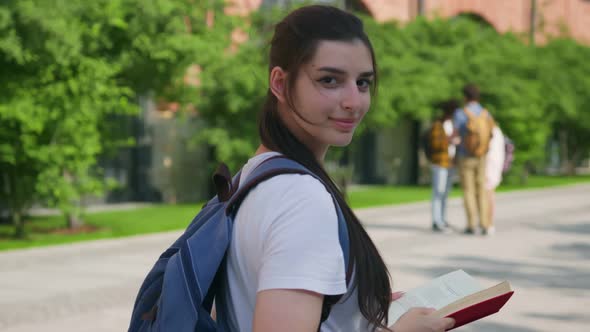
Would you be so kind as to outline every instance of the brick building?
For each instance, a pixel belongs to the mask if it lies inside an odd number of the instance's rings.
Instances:
[[[472,14],[482,17],[500,33],[510,31],[522,33],[535,33],[535,41],[542,42],[546,39],[546,34],[557,35],[564,33],[585,44],[590,44],[590,0],[440,0],[325,0],[321,2],[361,9],[369,13],[379,22],[394,20],[401,22],[408,22],[418,15],[423,14],[429,17],[452,17],[462,14]],[[268,3],[284,3],[290,1],[282,0],[230,0],[230,5],[227,12],[231,14],[244,15]]]

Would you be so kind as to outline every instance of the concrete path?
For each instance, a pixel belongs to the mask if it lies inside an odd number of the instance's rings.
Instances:
[[[502,194],[498,196],[497,233],[494,237],[466,236],[459,234],[434,234],[429,231],[430,217],[429,205],[424,203],[400,206],[364,209],[356,211],[379,247],[390,268],[396,290],[410,289],[436,276],[461,268],[478,278],[483,285],[489,286],[508,279],[517,293],[500,313],[456,330],[461,331],[505,332],[556,331],[587,332],[590,321],[590,184],[552,189]],[[180,233],[174,232],[160,234],[0,253],[0,331],[9,332],[125,331],[138,287],[157,257]],[[455,199],[450,201],[449,220],[458,230],[464,226],[465,220],[461,202]]]

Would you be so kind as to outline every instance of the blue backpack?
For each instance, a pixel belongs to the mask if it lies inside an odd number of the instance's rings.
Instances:
[[[217,195],[206,204],[193,220],[182,235],[165,251],[161,255],[143,282],[136,299],[128,332],[154,332],[158,331],[193,332],[221,331],[222,329],[210,316],[214,298],[220,293],[226,253],[230,243],[234,216],[241,203],[251,189],[260,183],[274,176],[282,174],[308,174],[323,182],[320,178],[298,163],[283,156],[275,156],[266,160],[253,170],[241,187],[239,184],[240,172],[232,179],[226,166],[222,164],[214,174],[213,179],[216,187]],[[339,240],[343,252],[347,274],[347,283],[351,274],[349,267],[349,240],[345,220],[337,202],[334,198],[338,219]],[[322,313],[322,322],[328,317],[331,306],[336,302],[335,297],[325,297]]]

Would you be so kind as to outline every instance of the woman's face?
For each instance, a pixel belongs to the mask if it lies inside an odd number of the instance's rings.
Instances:
[[[299,69],[295,85],[291,91],[294,110],[285,103],[279,103],[279,108],[282,117],[289,129],[319,158],[323,158],[329,146],[345,146],[350,143],[355,129],[369,109],[371,100],[370,87],[375,75],[370,51],[361,40],[349,41],[351,42],[333,41],[323,41],[319,42],[313,58]]]

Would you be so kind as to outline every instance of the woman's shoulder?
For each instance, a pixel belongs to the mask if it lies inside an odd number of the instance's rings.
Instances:
[[[306,228],[310,223],[319,226],[331,228],[337,226],[337,215],[335,205],[331,195],[320,181],[310,175],[292,174],[281,174],[273,177],[261,183],[250,192],[242,204],[241,211],[243,215],[256,220],[264,228],[279,224],[285,227]]]
[[[323,202],[327,199],[331,200],[331,196],[322,182],[314,176],[305,174],[279,174],[257,185],[248,195],[262,196],[266,199],[303,199],[307,200],[312,199],[317,199]],[[250,159],[244,166],[242,173],[241,182],[246,181],[246,177],[252,173],[258,166],[268,159],[282,155],[276,152],[266,152]]]
[[[314,215],[322,219],[337,221],[335,206],[332,196],[322,182],[314,176],[307,174],[280,174],[272,177],[260,183],[249,192],[240,209],[248,212],[241,215],[248,215],[259,220],[267,220],[262,224],[274,223],[278,220],[286,220],[315,219]],[[274,152],[259,155],[249,160],[243,169],[243,181],[259,165],[269,158],[281,154]]]
[[[286,202],[291,201],[305,201],[309,203],[313,206],[320,206],[329,203],[333,208],[332,197],[322,182],[311,175],[301,174],[281,174],[273,177],[261,183],[253,190],[252,194],[259,196],[272,201]]]

